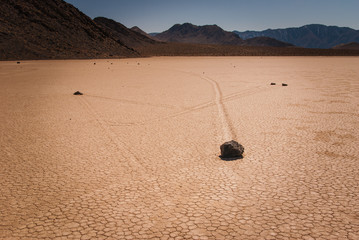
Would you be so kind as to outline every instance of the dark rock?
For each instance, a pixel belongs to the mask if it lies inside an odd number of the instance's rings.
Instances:
[[[77,91],[72,95],[83,95],[83,93],[82,93],[78,91]]]
[[[20,64],[20,62],[17,62],[17,64]]]
[[[276,83],[272,83],[269,85],[276,85]]]
[[[282,83],[282,86],[288,86],[288,84],[284,83]]]
[[[242,158],[243,156],[244,148],[242,145],[237,142],[233,140],[226,142],[220,146],[221,154],[221,156],[219,156],[223,159],[234,158]]]

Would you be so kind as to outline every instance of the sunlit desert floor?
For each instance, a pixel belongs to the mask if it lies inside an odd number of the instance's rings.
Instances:
[[[0,62],[0,239],[274,239],[359,239],[359,57],[169,57],[158,58],[107,60],[47,61]],[[221,143],[232,139],[236,140],[245,147],[244,158],[232,162],[219,159]],[[73,96],[76,90],[83,92],[84,96]]]

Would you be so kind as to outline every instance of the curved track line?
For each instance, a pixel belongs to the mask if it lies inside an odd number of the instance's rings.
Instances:
[[[156,191],[156,195],[158,195],[158,199],[167,199],[164,193],[158,185],[157,181],[158,176],[151,173],[150,169],[147,169],[146,167],[136,155],[135,153],[131,151],[128,145],[123,141],[118,140],[118,136],[113,132],[109,128],[106,123],[99,115],[86,99],[86,96],[82,96],[80,100],[87,109],[90,115],[94,117],[94,119],[98,122],[99,126],[103,129],[106,134],[115,145],[119,152],[124,150],[131,156],[125,158],[129,170],[135,174],[134,177],[136,178],[143,179],[146,181],[153,179],[154,186],[153,187]],[[131,161],[133,164],[128,163],[127,160]]]
[[[161,117],[150,119],[146,121],[140,122],[135,122],[121,123],[113,124],[110,126],[126,126],[143,125],[150,122],[164,120],[191,113],[197,111],[210,107],[214,106],[216,105],[215,101],[211,100],[211,101],[206,102],[186,109],[163,117]],[[254,88],[244,90],[230,94],[224,97],[222,97],[222,103],[231,101],[256,94],[259,93],[269,90],[269,88],[254,87]]]
[[[226,141],[232,140],[234,136],[229,119],[227,112],[226,112],[224,104],[223,105],[222,93],[220,89],[219,84],[214,80],[207,77],[200,77],[210,83],[215,93],[215,103],[217,107],[218,112],[220,121],[222,126],[223,136],[223,140]]]
[[[190,113],[214,106],[218,106],[219,102],[222,105],[223,113],[228,115],[226,110],[223,106],[223,102],[232,101],[236,99],[248,96],[266,91],[273,88],[259,86],[248,89],[244,89],[240,91],[233,93],[223,97],[219,87],[218,83],[212,79],[205,77],[201,74],[200,74],[179,70],[176,71],[179,72],[201,78],[211,84],[216,94],[220,99],[220,101],[212,100],[189,108],[185,108],[179,112],[175,113],[162,117],[155,118],[139,122],[115,123],[110,124],[110,126],[132,126],[143,125],[150,122],[159,121],[172,118]],[[171,106],[173,105],[160,104],[140,103],[140,102],[122,99],[116,99],[112,98],[93,95],[87,95],[87,96],[106,99],[114,101],[124,102],[133,104],[144,105],[148,105],[156,107],[162,107],[175,109],[177,107]],[[231,122],[227,120],[227,123],[231,129],[233,128]],[[232,132],[232,136],[235,137],[233,130]],[[219,111],[222,111],[220,108]]]
[[[118,102],[129,103],[127,104],[141,105],[148,106],[159,107],[173,109],[177,109],[177,107],[171,105],[163,104],[158,104],[144,103],[136,101],[123,99],[119,99],[107,97],[100,96],[96,95],[86,94],[86,96],[96,98],[104,99],[113,101]]]
[[[140,173],[146,173],[146,169],[145,168],[138,157],[130,150],[124,142],[118,140],[118,136],[114,133],[108,128],[106,123],[101,118],[95,110],[88,102],[86,99],[86,96],[82,96],[81,95],[80,100],[82,104],[86,108],[88,112],[97,122],[100,127],[109,138],[119,151],[123,149],[124,149],[132,156],[128,159],[138,166],[141,166],[141,168],[133,167],[133,170],[138,170],[142,172]]]

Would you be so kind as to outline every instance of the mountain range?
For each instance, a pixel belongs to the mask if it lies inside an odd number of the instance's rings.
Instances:
[[[173,26],[169,29],[161,33],[155,34],[154,38],[167,42],[191,43],[202,44],[210,44],[231,45],[254,46],[288,47],[293,45],[272,38],[266,37],[257,37],[245,40],[244,40],[235,33],[226,31],[216,25],[197,26],[190,23],[185,23],[183,24],[177,24]]]
[[[216,25],[196,26],[190,23],[182,24],[177,24],[168,30],[153,37],[137,27],[129,28],[113,20],[102,17],[91,19],[72,5],[60,0],[1,0],[0,9],[0,60],[31,59],[67,59],[98,58],[114,58],[152,56],[203,56],[282,55],[288,56],[297,55],[359,55],[359,50],[342,50],[346,48],[355,49],[355,43],[347,45],[340,45],[334,50],[323,50],[298,48],[279,40],[266,36],[251,36],[241,37],[232,32],[225,31]],[[357,38],[348,33],[342,41],[349,40],[356,42]]]
[[[328,26],[317,24],[310,24],[312,25],[307,25],[297,28],[273,29],[269,29],[264,31],[247,31],[243,32],[233,31],[243,39],[249,39],[255,37],[268,37],[276,39],[280,41],[287,42],[299,47],[310,48],[332,48],[338,45],[342,44],[346,44],[352,42],[359,42],[359,31],[346,27]]]

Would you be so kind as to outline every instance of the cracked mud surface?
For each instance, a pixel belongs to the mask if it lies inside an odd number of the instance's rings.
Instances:
[[[172,58],[66,61],[50,61],[0,62],[0,147],[0,239],[306,239],[359,239],[359,68],[359,57],[232,57]],[[222,161],[219,157],[219,145],[233,138],[245,147],[245,158],[235,161]],[[72,96],[76,90],[83,92],[83,96]],[[288,83],[288,87],[280,87],[281,82]]]

